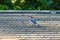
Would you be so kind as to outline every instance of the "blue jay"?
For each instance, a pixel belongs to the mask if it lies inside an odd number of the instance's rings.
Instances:
[[[36,26],[40,27],[40,26],[36,21],[34,18],[35,17],[30,16],[30,21]]]

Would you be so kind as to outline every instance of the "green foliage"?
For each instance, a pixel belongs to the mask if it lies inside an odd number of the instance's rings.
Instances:
[[[0,5],[0,10],[9,10],[8,6],[4,5]]]
[[[14,10],[21,10],[21,7],[18,6],[14,6]]]
[[[60,8],[60,0],[0,0],[0,10],[59,10]]]

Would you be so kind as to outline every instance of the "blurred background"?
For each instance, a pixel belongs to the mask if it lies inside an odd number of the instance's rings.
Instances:
[[[60,0],[0,0],[0,10],[60,10]]]

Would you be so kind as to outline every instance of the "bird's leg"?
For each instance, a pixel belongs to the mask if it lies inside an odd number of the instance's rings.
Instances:
[[[32,27],[35,27],[35,24],[32,24]]]
[[[31,27],[36,27],[36,25],[34,24],[32,24]]]
[[[31,24],[31,27],[33,27],[33,24]]]

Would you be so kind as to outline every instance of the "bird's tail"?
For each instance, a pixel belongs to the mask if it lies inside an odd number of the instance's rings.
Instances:
[[[36,28],[37,26],[37,28],[41,27],[40,24],[37,24]]]

